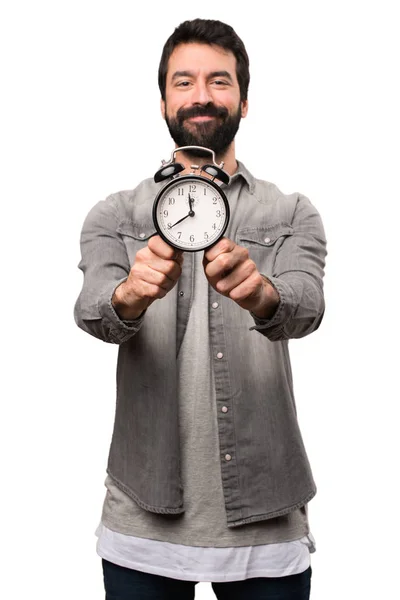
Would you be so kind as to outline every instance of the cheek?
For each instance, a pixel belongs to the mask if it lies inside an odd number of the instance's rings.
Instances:
[[[233,95],[225,92],[221,92],[214,95],[214,100],[215,104],[219,104],[224,106],[228,109],[231,114],[235,113],[243,107],[240,100],[240,96],[231,96]]]
[[[166,108],[166,103],[161,97],[160,102],[160,107],[161,113],[163,117],[164,118],[165,118]]]
[[[175,118],[178,110],[186,105],[185,104],[185,103],[172,100],[167,97],[167,99],[164,106],[164,118],[167,117],[168,119]]]

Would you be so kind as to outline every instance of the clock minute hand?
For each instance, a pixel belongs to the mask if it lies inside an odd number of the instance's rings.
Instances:
[[[192,211],[190,212],[182,218],[172,225],[170,226],[169,227],[170,230],[172,228],[183,221],[189,217],[192,216],[191,213],[192,212],[194,211]]]
[[[170,229],[172,228],[183,221],[184,220],[189,217],[194,217],[195,215],[195,213],[192,208],[192,205],[194,201],[195,200],[190,197],[190,193],[188,196],[189,202],[189,206],[190,208],[189,213],[172,225],[168,228]]]

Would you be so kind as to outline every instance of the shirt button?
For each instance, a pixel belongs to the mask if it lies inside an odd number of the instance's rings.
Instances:
[[[228,412],[228,408],[225,406],[224,405],[221,409],[221,410],[223,413],[227,413]]]
[[[225,458],[226,461],[230,461],[232,458],[233,457],[229,454],[227,454],[226,453]]]
[[[223,354],[222,352],[218,352],[217,355],[216,355],[218,359],[222,359],[224,355]]]
[[[143,237],[144,239],[146,234],[143,232],[139,234],[139,237],[143,239]]]
[[[212,308],[216,309],[217,307],[218,309],[219,303],[217,302],[213,302],[212,304]]]
[[[182,298],[184,296],[184,292],[182,291],[180,291],[179,294]]]
[[[267,244],[272,240],[268,237],[266,237],[264,240],[265,243]]]

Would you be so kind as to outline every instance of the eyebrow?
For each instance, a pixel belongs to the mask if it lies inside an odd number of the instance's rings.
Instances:
[[[224,77],[228,79],[229,79],[230,82],[234,82],[229,72],[224,70],[220,71],[216,71],[212,72],[208,75],[208,78],[220,77]],[[180,77],[195,77],[195,73],[192,71],[186,70],[184,71],[177,71],[173,74],[172,79],[172,81]]]

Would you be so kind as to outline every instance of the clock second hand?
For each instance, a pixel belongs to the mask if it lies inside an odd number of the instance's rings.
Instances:
[[[169,226],[169,229],[173,228],[175,226],[185,220],[186,218],[195,216],[195,213],[192,208],[192,205],[194,201],[190,196],[190,194],[188,194],[189,204],[190,209],[189,213],[175,223],[173,225]]]

